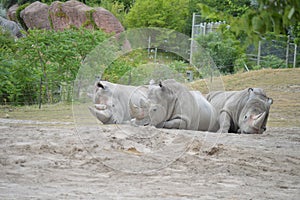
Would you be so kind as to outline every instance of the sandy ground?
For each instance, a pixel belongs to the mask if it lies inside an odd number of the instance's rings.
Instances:
[[[126,125],[110,125],[90,127],[76,127],[72,124],[56,123],[40,123],[33,121],[18,121],[10,119],[0,119],[0,199],[300,199],[300,127],[288,128],[270,128],[262,135],[221,134],[191,131],[168,130],[149,127],[133,127]]]

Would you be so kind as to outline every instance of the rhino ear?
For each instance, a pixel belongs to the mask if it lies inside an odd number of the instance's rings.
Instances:
[[[163,86],[161,81],[159,81],[159,85],[162,89]]]
[[[104,89],[105,89],[105,87],[100,81],[97,83],[97,87]]]
[[[159,87],[163,90],[161,91],[165,91],[165,86],[161,83],[163,82],[159,81]]]
[[[248,88],[248,90],[249,98],[253,98],[255,95],[254,89],[252,88]]]
[[[155,82],[152,78],[149,83],[149,85],[154,85],[155,83]]]
[[[267,101],[267,102],[269,105],[273,104],[273,99],[272,98],[268,98]]]

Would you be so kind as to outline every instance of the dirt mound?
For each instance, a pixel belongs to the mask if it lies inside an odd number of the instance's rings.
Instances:
[[[272,128],[262,135],[217,134],[193,131],[185,131],[158,129],[147,127],[140,128],[123,125],[122,126],[108,125],[93,129],[86,127],[86,132],[78,135],[76,129],[31,125],[21,126],[7,122],[0,127],[1,133],[0,145],[2,150],[0,154],[1,175],[0,199],[7,199],[38,199],[56,198],[114,199],[118,198],[127,199],[196,199],[200,198],[211,199],[298,199],[300,189],[300,128]]]

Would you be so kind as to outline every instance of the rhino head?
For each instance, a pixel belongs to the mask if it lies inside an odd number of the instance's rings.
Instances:
[[[270,107],[273,102],[273,99],[266,96],[264,92],[260,89],[256,88],[250,88],[248,89],[249,97],[239,116],[239,125],[240,129],[239,132],[241,133],[252,134],[259,134],[263,133],[266,129],[266,124],[268,119],[269,111]]]
[[[120,112],[122,109],[118,107],[120,107],[120,103],[118,102],[118,98],[116,98],[115,93],[116,92],[114,84],[107,82],[103,82],[97,81],[95,84],[94,89],[94,93],[92,96],[94,104],[94,107],[89,107],[90,112],[96,117],[104,124],[108,124],[119,123],[122,121]]]
[[[157,126],[155,127],[160,127],[162,123],[163,123],[171,117],[172,113],[171,108],[174,107],[176,100],[175,95],[174,95],[172,90],[171,90],[160,81],[158,85],[155,85],[154,82],[150,83],[148,94],[148,101],[149,99],[148,108],[148,112],[150,120],[150,125]]]

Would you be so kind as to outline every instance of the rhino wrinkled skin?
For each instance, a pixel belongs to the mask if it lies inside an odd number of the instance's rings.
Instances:
[[[235,91],[221,92],[223,91],[210,92],[206,97],[209,102],[215,107],[219,115],[218,119],[220,128],[217,132],[223,132],[254,134],[262,134],[266,129],[266,124],[268,119],[269,111],[270,107],[273,102],[273,99],[266,96],[266,94],[263,89],[259,88],[250,88],[240,91]]]
[[[104,124],[118,124],[129,123],[131,119],[129,103],[129,99],[136,103],[144,96],[145,96],[147,91],[147,87],[142,86],[138,87],[118,84],[111,83],[107,81],[97,81],[95,84],[94,92],[92,95],[94,106],[89,108],[90,112],[99,120]]]
[[[148,116],[148,123],[153,126],[160,128],[185,129],[191,130],[212,131],[218,131],[217,115],[216,111],[202,95],[199,91],[190,91],[185,87],[181,84],[172,79],[170,79],[159,83],[158,85],[150,84],[148,91],[148,95],[145,103],[141,102],[140,106],[129,104],[134,107],[130,110],[135,110],[133,117],[138,117],[142,112],[142,116]]]

